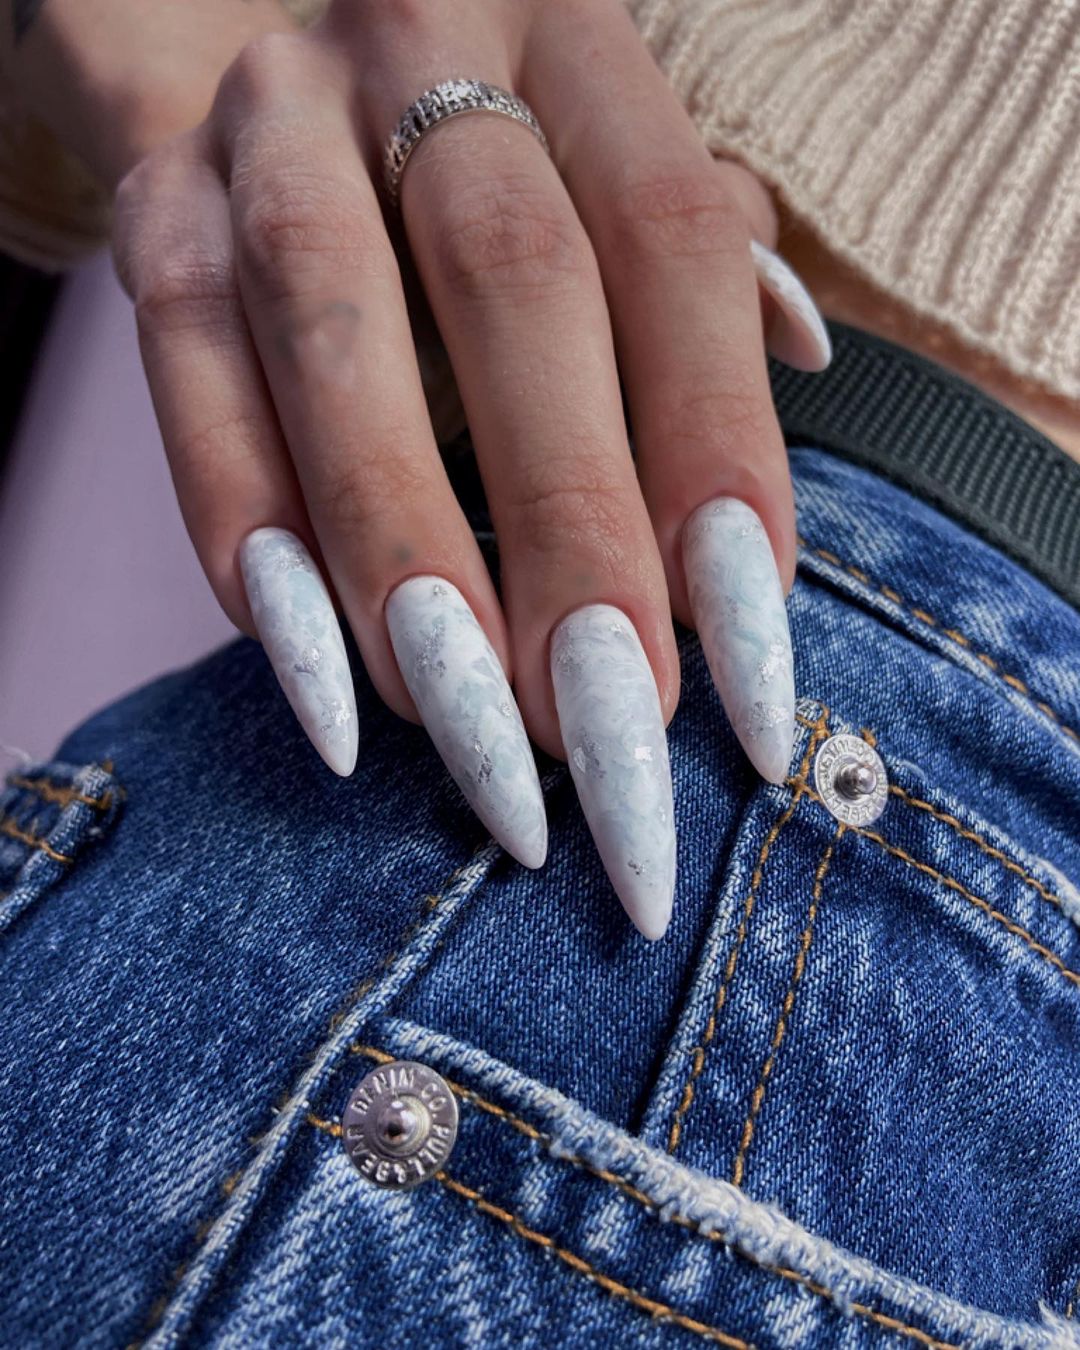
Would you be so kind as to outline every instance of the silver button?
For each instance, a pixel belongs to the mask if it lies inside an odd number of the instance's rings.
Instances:
[[[874,749],[862,738],[847,734],[836,734],[824,741],[817,753],[814,764],[814,780],[816,789],[828,810],[839,820],[851,825],[864,826],[876,821],[883,811],[888,800],[888,780],[884,764]]]
[[[443,1166],[456,1142],[458,1123],[457,1103],[445,1080],[431,1068],[413,1061],[393,1061],[368,1073],[356,1084],[342,1116],[342,1140],[346,1153],[362,1174],[376,1185],[392,1189],[409,1189],[435,1175]]]

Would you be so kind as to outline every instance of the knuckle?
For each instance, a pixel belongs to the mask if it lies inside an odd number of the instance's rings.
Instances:
[[[748,248],[748,228],[736,199],[719,177],[702,168],[644,176],[623,184],[613,193],[609,216],[610,246],[620,255],[633,260],[678,257],[701,258],[724,256]]]
[[[234,271],[229,261],[197,252],[182,256],[167,257],[154,264],[145,261],[140,269],[144,274],[135,291],[135,312],[140,332],[162,333],[193,326],[207,327],[234,316],[239,304]]]
[[[504,293],[518,299],[539,296],[579,284],[594,263],[588,240],[579,223],[533,180],[503,181],[498,185],[460,195],[439,217],[434,240],[436,262],[449,287],[467,299],[487,299]]]
[[[257,468],[265,455],[267,436],[267,420],[259,413],[238,411],[229,416],[201,421],[190,428],[174,432],[167,446],[170,462],[176,469],[197,474],[207,496],[214,500],[218,495],[218,489],[226,493],[237,472],[250,464]]]
[[[767,392],[758,392],[758,381],[748,373],[745,379],[729,367],[722,382],[717,380],[715,368],[698,381],[684,380],[658,394],[651,421],[656,434],[669,452],[686,450],[706,452],[722,459],[745,452],[748,447],[759,451],[778,437],[776,419]]]
[[[313,518],[326,520],[337,535],[350,540],[372,527],[383,527],[411,504],[431,499],[431,479],[401,455],[404,433],[381,432],[374,440],[366,438],[362,446],[352,441],[335,445],[326,455],[325,466],[319,475],[320,481],[307,493]]]
[[[630,547],[635,526],[623,489],[598,472],[591,475],[583,473],[581,464],[566,466],[550,460],[548,469],[525,476],[508,504],[514,520],[514,531],[525,549],[543,554],[554,553],[564,555],[570,552],[623,556]]]
[[[288,279],[309,271],[343,273],[373,277],[390,276],[389,244],[366,226],[347,188],[333,185],[324,177],[305,171],[279,169],[265,173],[237,231],[237,248],[244,269],[262,290],[275,298],[286,298],[294,292]]]

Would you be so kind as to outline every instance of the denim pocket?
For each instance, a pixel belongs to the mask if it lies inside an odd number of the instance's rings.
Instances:
[[[1041,1301],[1070,1312],[1080,1267],[1080,1126],[1075,1087],[1080,1045],[1080,897],[1067,878],[925,778],[902,734],[861,729],[883,757],[890,779],[889,804],[880,820],[866,829],[843,826],[827,811],[812,783],[815,745],[832,732],[859,728],[823,708],[785,802],[760,836],[760,848],[733,871],[646,1122],[643,1136],[671,1156],[731,1182],[816,1233],[903,1277],[1006,1317],[1035,1318]]]
[[[703,1341],[743,1350],[809,1346],[1040,1347],[1069,1344],[1068,1332],[1051,1317],[1026,1323],[994,1317],[882,1269],[827,1242],[731,1184],[691,1169],[476,1048],[402,1019],[382,1016],[365,1029],[329,1091],[311,1105],[287,1165],[233,1255],[228,1279],[191,1329],[190,1340],[199,1344],[407,1344],[419,1337],[428,1345],[663,1346]],[[359,1174],[344,1154],[339,1115],[353,1082],[376,1065],[395,1059],[419,1060],[443,1074],[459,1101],[459,1141],[439,1174],[410,1192],[381,1191]]]

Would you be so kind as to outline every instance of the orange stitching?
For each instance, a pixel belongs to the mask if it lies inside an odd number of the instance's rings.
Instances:
[[[672,1323],[732,1350],[752,1350],[748,1343],[721,1330],[676,1311],[669,1305],[657,1301],[599,1271],[587,1261],[566,1248],[560,1246],[549,1236],[528,1227],[519,1216],[491,1203],[478,1192],[449,1177],[444,1171],[435,1176],[445,1188],[470,1202],[479,1210],[507,1225],[517,1236],[547,1249],[572,1269],[588,1278],[613,1297],[623,1299],[655,1320]]]
[[[6,817],[0,820],[0,832],[18,841],[31,848],[39,850],[52,859],[64,865],[72,865],[75,858],[60,853],[51,847],[44,838],[22,830],[12,818]]]
[[[12,786],[33,791],[44,800],[65,806],[77,801],[100,811],[106,811],[112,803],[112,792],[107,792],[100,798],[91,797],[73,788],[61,788],[44,779],[30,779],[17,775],[10,775],[6,781]]]
[[[1008,870],[1019,876],[1047,901],[1060,909],[1062,900],[1057,895],[1014,860],[983,837],[965,826],[955,817],[914,796],[897,785],[890,785],[890,792],[898,796],[909,805],[917,809],[924,810],[951,826],[961,836],[972,841],[983,851],[1000,862]]]
[[[903,607],[916,618],[928,626],[933,627],[965,649],[973,649],[974,645],[971,640],[952,628],[944,627],[934,616],[908,602],[895,590],[882,584],[871,581],[864,572],[843,561],[830,551],[812,546],[801,536],[797,536],[797,541],[800,546],[847,572],[861,582],[872,587],[894,603]],[[1029,686],[1020,678],[1002,672],[998,662],[986,653],[975,651],[976,657],[1011,687],[1026,696],[1036,707],[1053,721],[1061,731],[1075,741],[1080,742],[1080,734],[1065,722],[1063,718],[1047,703],[1036,698]]]
[[[1080,973],[1069,968],[1058,955],[1038,941],[1030,932],[1001,912],[993,908],[986,900],[970,891],[956,879],[915,858],[900,847],[890,843],[876,832],[857,826],[849,826],[852,830],[878,844],[889,853],[897,857],[961,895],[990,917],[1001,924],[1011,933],[1020,938],[1070,982],[1080,988]],[[804,793],[811,799],[823,805],[820,795],[808,786],[804,786]]]
[[[816,744],[827,735],[827,719],[830,711],[822,705],[823,710],[816,722],[798,773],[793,782],[795,789],[791,801],[772,826],[761,847],[753,873],[738,929],[714,1003],[700,1041],[692,1052],[690,1070],[672,1120],[667,1148],[668,1154],[674,1154],[679,1143],[685,1118],[694,1100],[696,1082],[703,1070],[706,1051],[714,1036],[718,1019],[726,1002],[763,876],[764,865],[771,849],[781,831],[793,815],[803,791],[806,787],[810,764]]]
[[[555,1141],[518,1117],[443,1075],[444,1080],[453,1093],[543,1145],[555,1161],[568,1163],[612,1185],[654,1213],[660,1212],[656,1202],[638,1188],[610,1171],[593,1165],[577,1155],[552,1151]],[[733,1249],[743,1259],[763,1270],[797,1284],[829,1302],[835,1302],[835,1294],[828,1287],[789,1267],[772,1265],[733,1245],[732,1240],[719,1229],[703,1230],[683,1215],[674,1213],[669,1220],[693,1235]],[[858,1315],[872,1321],[886,1329],[915,1340],[933,1350],[960,1350],[898,1319],[857,1302],[847,1305]],[[353,1044],[349,1049],[382,1063],[391,1062],[395,1057],[377,1048]],[[340,1122],[326,1121],[309,1112],[307,1118],[310,1123],[332,1137],[340,1138]]]
[[[440,894],[425,896],[424,914],[408,927],[395,948],[380,964],[374,975],[362,981],[348,998],[342,1008],[331,1017],[328,1026],[329,1035],[340,1024],[350,1008],[373,987],[380,973],[394,963],[405,947],[425,924],[431,912],[443,898],[458,876],[470,866],[472,861],[472,856],[469,861],[451,872],[443,884]],[[213,1223],[205,1219],[195,1232],[196,1249],[175,1268],[169,1288],[154,1302],[148,1313],[146,1327],[141,1340],[137,1339],[129,1344],[126,1350],[138,1350],[167,1311],[171,1294],[201,1249],[203,1236]],[[246,1163],[221,1182],[221,1189],[227,1198],[246,1169]],[[256,1147],[262,1142],[260,1136],[249,1136],[249,1143]],[[475,850],[473,856],[486,846],[482,844]]]
[[[746,1159],[769,1080],[794,1006],[797,989],[804,973],[825,877],[832,861],[835,845],[845,830],[845,824],[841,822],[823,855],[816,871],[806,925],[800,938],[799,947],[789,985],[772,1038],[769,1051],[752,1096],[732,1170],[732,1185],[741,1186],[744,1176]]]

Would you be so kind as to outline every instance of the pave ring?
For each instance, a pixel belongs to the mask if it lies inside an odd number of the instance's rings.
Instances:
[[[426,131],[448,118],[465,113],[481,111],[492,111],[504,114],[530,128],[538,138],[546,152],[550,153],[547,141],[534,114],[525,102],[511,92],[481,80],[469,79],[454,79],[439,84],[424,93],[408,107],[387,141],[384,153],[384,181],[391,203],[397,206],[400,181],[407,158]]]

